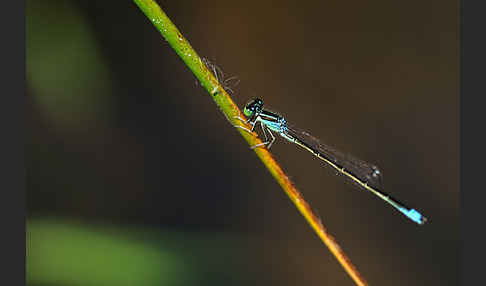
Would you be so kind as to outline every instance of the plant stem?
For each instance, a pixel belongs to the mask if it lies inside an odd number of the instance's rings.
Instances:
[[[234,117],[246,118],[244,116],[225,90],[177,28],[160,8],[155,1],[149,0],[133,0],[136,4],[151,21],[153,24],[194,74],[201,84],[209,93],[215,102],[233,126],[238,125],[246,125]],[[335,256],[339,262],[357,285],[367,285],[366,281],[359,273],[350,260],[321,223],[321,221],[314,213],[299,191],[296,188],[266,148],[255,148],[254,151],[266,167],[317,234]],[[238,128],[237,129],[251,147],[262,142],[255,133],[250,133]],[[245,128],[252,128],[247,123]]]

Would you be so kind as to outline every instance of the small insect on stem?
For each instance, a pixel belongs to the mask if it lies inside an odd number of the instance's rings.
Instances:
[[[224,73],[223,73],[222,69],[215,64],[210,62],[208,59],[204,58],[202,60],[205,65],[211,70],[215,77],[218,82],[219,82],[226,92],[233,94],[234,93],[233,88],[237,86],[239,84],[240,80],[235,76],[225,79]],[[211,93],[214,97],[217,93],[217,87],[215,87]]]

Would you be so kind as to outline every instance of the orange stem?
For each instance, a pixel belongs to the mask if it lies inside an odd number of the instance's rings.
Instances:
[[[133,0],[150,20],[198,79],[233,126],[244,124],[234,116],[244,118],[244,116],[223,87],[213,74],[176,27],[167,16],[155,2],[151,0]],[[302,195],[292,183],[288,177],[266,148],[255,148],[254,151],[304,217],[324,243],[357,285],[368,285],[349,259],[330,234],[328,234],[326,229],[305,200]],[[250,147],[263,142],[258,138],[256,133],[249,133],[237,127],[239,132],[250,145]],[[246,128],[251,128],[247,124]]]

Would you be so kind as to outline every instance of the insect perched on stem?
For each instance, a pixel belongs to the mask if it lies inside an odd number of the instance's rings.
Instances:
[[[232,94],[234,93],[233,88],[237,86],[239,84],[240,80],[235,76],[230,77],[226,79],[225,78],[223,71],[215,64],[211,63],[208,59],[204,58],[202,60],[205,65],[210,69],[211,69],[216,79],[223,87],[226,91]]]
[[[241,121],[252,125],[251,130],[241,126],[234,126],[251,133],[253,132],[257,124],[259,124],[265,138],[265,142],[255,145],[250,148],[254,148],[266,146],[269,149],[276,139],[272,131],[289,141],[296,144],[301,147],[310,152],[315,156],[325,162],[326,165],[334,169],[338,174],[342,175],[360,188],[370,192],[377,196],[392,206],[413,221],[421,225],[425,223],[427,219],[417,211],[406,206],[402,203],[380,190],[382,186],[382,175],[379,169],[375,166],[353,157],[342,153],[329,146],[322,143],[317,139],[306,132],[293,127],[289,126],[285,118],[277,114],[263,108],[263,100],[256,98],[249,102],[244,108],[244,114],[250,119],[246,120],[239,117],[234,117]],[[267,132],[270,137],[268,139]]]

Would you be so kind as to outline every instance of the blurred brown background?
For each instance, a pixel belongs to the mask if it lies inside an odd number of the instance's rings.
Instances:
[[[242,139],[170,47],[135,4],[129,1],[29,1],[26,10],[27,128],[26,160],[27,176],[27,280],[29,285],[351,285],[354,284]],[[459,215],[459,66],[458,1],[158,1],[198,53],[220,66],[227,77],[236,75],[241,81],[233,98],[241,106],[257,95],[268,107],[330,145],[379,166],[384,174],[385,190],[429,217],[425,226],[416,225],[378,199],[343,182],[308,153],[278,138],[271,151],[322,218],[323,222],[371,285],[458,285]]]

